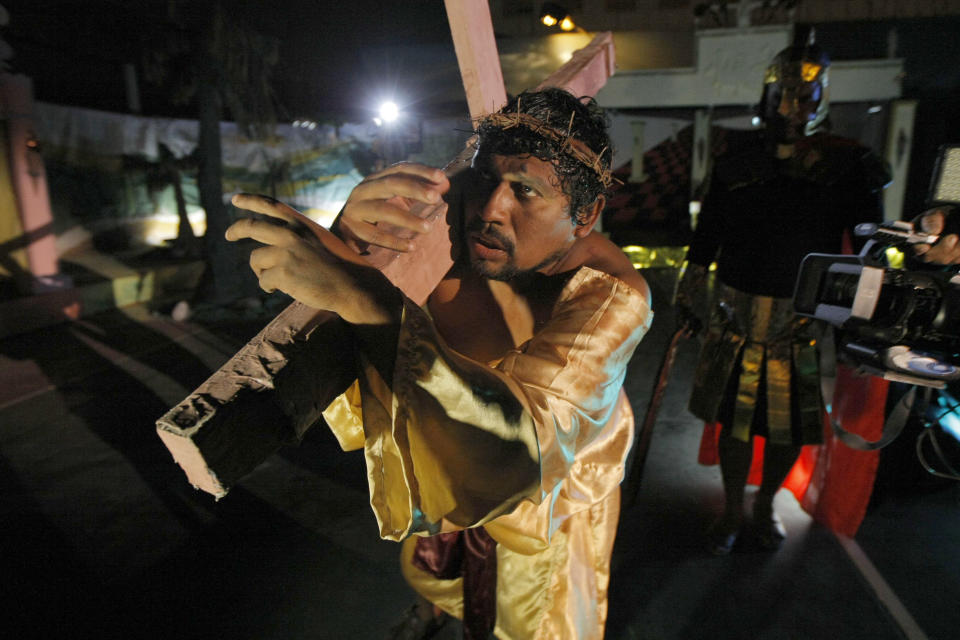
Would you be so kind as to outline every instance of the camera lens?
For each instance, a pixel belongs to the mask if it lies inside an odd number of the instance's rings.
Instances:
[[[844,307],[851,307],[855,297],[859,282],[859,275],[844,273],[829,273],[825,279],[821,294],[821,299],[824,303]]]

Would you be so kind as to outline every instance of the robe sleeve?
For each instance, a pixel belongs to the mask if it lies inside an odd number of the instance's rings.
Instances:
[[[364,364],[358,382],[360,405],[343,395],[323,414],[345,447],[359,445],[358,424],[362,429],[371,504],[385,539],[400,540],[414,533],[429,534],[484,524],[515,509],[525,498],[538,510],[568,492],[590,494],[589,483],[566,482],[580,452],[606,440],[605,432],[618,413],[618,399],[629,359],[653,319],[645,296],[616,278],[584,267],[567,284],[549,321],[528,343],[506,355],[497,367],[473,361],[446,346],[425,310],[406,300],[393,379],[388,385],[370,365]]]

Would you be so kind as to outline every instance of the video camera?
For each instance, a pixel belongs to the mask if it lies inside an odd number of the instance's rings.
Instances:
[[[870,237],[859,255],[809,254],[801,265],[794,296],[794,309],[798,314],[822,320],[838,328],[837,354],[864,372],[891,380],[937,388],[960,379],[960,273],[943,271],[903,270],[887,267],[886,249],[921,243],[934,243],[940,238],[916,231],[911,223],[897,221],[878,225],[868,223],[857,226],[856,234]],[[928,198],[930,207],[960,204],[960,144],[941,147]],[[960,223],[960,211],[955,211],[944,234],[959,232],[950,226]]]

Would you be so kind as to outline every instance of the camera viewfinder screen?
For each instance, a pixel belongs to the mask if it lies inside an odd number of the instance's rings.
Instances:
[[[953,146],[943,149],[940,161],[939,174],[935,185],[932,201],[939,203],[949,203],[960,204],[960,146]]]

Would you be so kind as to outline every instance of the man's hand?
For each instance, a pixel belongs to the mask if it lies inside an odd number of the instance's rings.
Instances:
[[[399,163],[366,177],[351,193],[343,210],[339,225],[345,239],[360,247],[367,244],[404,252],[412,250],[415,236],[429,230],[430,222],[410,213],[415,202],[431,205],[441,204],[443,195],[449,188],[451,184],[442,170],[411,163]]]
[[[922,261],[946,265],[955,264],[960,264],[960,243],[957,233],[949,233],[942,235],[947,228],[947,216],[951,214],[949,209],[938,208],[929,210],[923,213],[916,222],[921,230],[932,235],[941,235],[938,241],[933,244],[920,244],[914,245],[914,252]],[[960,215],[954,211],[951,215],[955,216]]]
[[[309,307],[333,311],[352,324],[386,324],[396,322],[400,311],[400,296],[388,280],[331,233],[296,210],[267,196],[239,194],[232,198],[234,206],[265,215],[266,219],[249,218],[238,220],[226,230],[225,237],[230,241],[249,238],[267,245],[252,251],[249,263],[264,291],[281,290]]]

